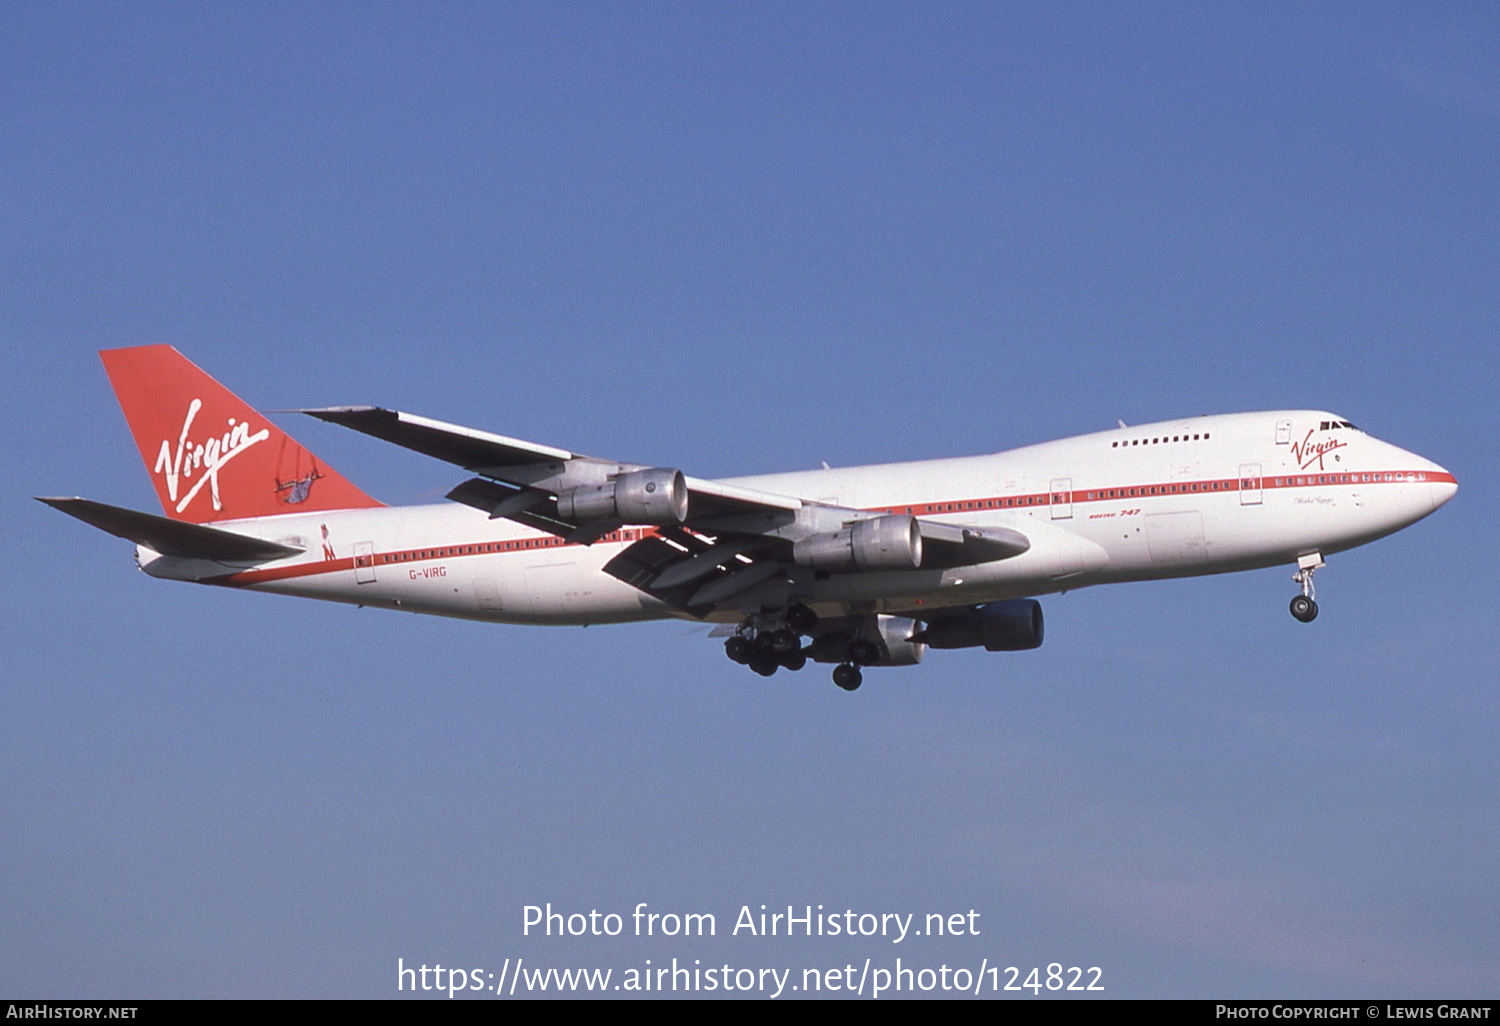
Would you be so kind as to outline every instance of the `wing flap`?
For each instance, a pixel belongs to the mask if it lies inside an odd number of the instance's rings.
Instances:
[[[445,498],[485,512],[492,519],[501,518],[513,520],[526,526],[562,537],[568,537],[577,530],[576,525],[566,523],[547,515],[548,511],[555,513],[555,506],[544,493],[508,487],[485,478],[472,478],[449,490]]]
[[[701,554],[710,548],[706,541],[688,532],[665,528],[661,533],[644,538],[630,545],[603,566],[604,572],[673,607],[687,610],[695,588],[694,582],[666,587],[655,586],[652,581],[662,573],[684,559]]]
[[[711,575],[732,560],[742,555],[749,555],[774,544],[770,539],[753,538],[740,538],[717,544],[699,554],[685,558],[664,570],[651,581],[651,587],[664,589],[690,584]]]
[[[786,572],[786,567],[773,560],[763,560],[738,569],[733,569],[699,587],[686,602],[689,607],[710,608],[735,597],[755,586]]]

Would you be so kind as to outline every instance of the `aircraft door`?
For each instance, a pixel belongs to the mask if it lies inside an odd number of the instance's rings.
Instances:
[[[1239,479],[1240,505],[1245,506],[1262,504],[1262,472],[1260,463],[1248,463],[1239,465]]]
[[[1051,508],[1051,520],[1072,519],[1072,493],[1071,478],[1063,477],[1051,480],[1049,501]]]
[[[373,583],[376,579],[375,568],[374,546],[372,542],[359,542],[354,545],[353,563],[355,572],[355,579],[357,584]]]

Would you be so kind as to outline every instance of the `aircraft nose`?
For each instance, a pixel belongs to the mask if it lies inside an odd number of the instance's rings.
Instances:
[[[1454,497],[1458,489],[1457,481],[1451,473],[1437,464],[1433,463],[1428,473],[1431,507],[1434,511]]]

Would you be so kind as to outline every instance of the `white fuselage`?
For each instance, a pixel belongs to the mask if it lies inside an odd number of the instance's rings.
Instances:
[[[954,524],[1015,528],[1031,540],[1031,550],[1013,558],[951,569],[836,574],[817,580],[809,603],[821,614],[924,611],[1050,593],[1096,584],[1225,572],[1281,564],[1351,548],[1389,534],[1431,513],[1457,491],[1453,476],[1437,464],[1365,434],[1328,412],[1285,411],[1200,417],[1102,432],[989,455],[730,479],[724,483],[850,508],[896,512]],[[624,528],[591,545],[572,544],[454,502],[433,506],[376,508],[223,522],[225,528],[305,549],[301,555],[250,569],[137,551],[143,570],[158,576],[455,617],[510,623],[585,624],[666,618],[682,614],[603,572],[603,565],[653,528]]]

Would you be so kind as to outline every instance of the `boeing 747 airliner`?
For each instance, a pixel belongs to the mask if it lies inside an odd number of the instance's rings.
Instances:
[[[675,468],[622,463],[375,407],[335,407],[300,411],[451,463],[469,475],[438,505],[391,508],[371,498],[167,345],[108,350],[100,354],[166,514],[162,517],[78,498],[43,498],[45,503],[135,544],[138,566],[156,577],[493,622],[574,625],[676,618],[720,624],[728,657],[766,676],[813,661],[835,664],[834,681],[848,691],[860,687],[862,667],[915,664],[932,648],[1031,649],[1044,640],[1040,596],[1091,585],[1228,572],[1286,564],[1295,567],[1291,614],[1306,623],[1318,616],[1312,580],[1327,556],[1377,539],[1426,517],[1456,494],[1456,478],[1440,465],[1371,436],[1333,412],[1295,410],[1209,416],[1117,429],[986,455],[719,480],[696,479]]]

